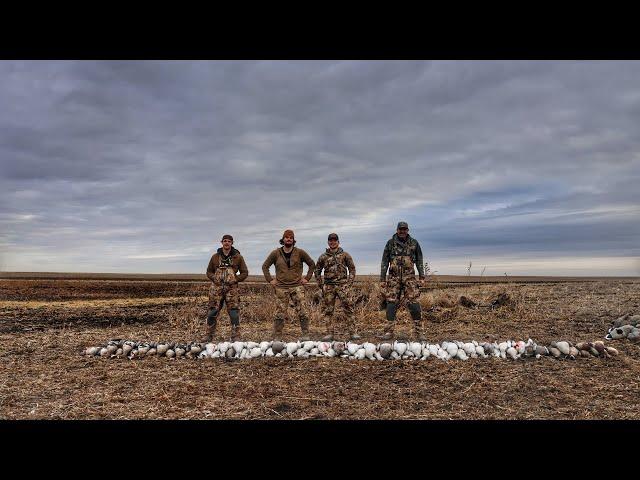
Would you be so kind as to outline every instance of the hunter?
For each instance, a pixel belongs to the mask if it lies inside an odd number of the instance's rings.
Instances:
[[[424,282],[425,277],[424,273],[423,256],[419,242],[409,235],[409,228],[407,222],[398,222],[396,234],[386,243],[381,262],[380,287],[385,296],[387,325],[382,340],[389,340],[393,338],[397,310],[400,302],[404,300],[412,318],[414,326],[414,333],[420,342],[426,340],[422,331],[421,306],[419,302],[420,284]],[[419,279],[416,279],[414,266],[417,267]],[[387,269],[389,274],[387,279]]]
[[[351,340],[355,341],[361,338],[356,332],[355,327],[353,304],[351,296],[351,290],[356,274],[356,269],[352,257],[340,247],[339,238],[335,232],[328,235],[328,247],[325,252],[320,255],[316,264],[315,273],[317,283],[322,292],[323,304],[323,314],[325,319],[327,332],[322,341],[332,341],[335,334],[334,312],[336,300],[339,298]],[[321,273],[324,269],[324,279]]]
[[[209,311],[207,319],[207,333],[205,341],[209,342],[214,339],[218,316],[224,304],[231,321],[231,341],[239,340],[240,332],[240,324],[239,311],[240,301],[238,283],[244,281],[248,275],[248,269],[244,259],[238,250],[233,247],[233,239],[232,235],[224,234],[221,241],[222,245],[211,258],[208,265],[206,274],[212,283],[209,293]]]
[[[309,316],[305,301],[304,285],[313,277],[315,264],[307,252],[294,246],[296,242],[293,230],[286,229],[280,241],[281,247],[272,251],[262,265],[262,270],[266,280],[274,287],[277,300],[277,305],[273,328],[273,339],[281,339],[285,319],[288,319],[288,308],[291,303],[299,319],[302,333],[300,341],[309,341]],[[272,265],[275,265],[276,278],[272,277],[269,270]],[[303,277],[303,263],[307,264],[308,268],[307,276]]]

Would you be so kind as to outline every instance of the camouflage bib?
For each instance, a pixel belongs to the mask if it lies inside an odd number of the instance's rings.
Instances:
[[[234,269],[232,265],[231,255],[225,259],[222,254],[219,257],[220,259],[218,267],[215,272],[214,275],[215,282],[218,284],[230,284],[237,283]]]
[[[390,254],[389,274],[395,276],[404,275],[415,275],[414,265],[416,260],[416,252],[417,244],[411,239],[403,243],[398,241],[393,241]]]

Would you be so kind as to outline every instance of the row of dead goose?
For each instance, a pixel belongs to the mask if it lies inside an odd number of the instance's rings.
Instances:
[[[613,326],[609,329],[605,338],[608,340],[620,339],[625,338],[635,343],[640,342],[640,315],[632,315],[627,314],[617,319],[613,322]]]
[[[288,342],[283,341],[199,343],[149,342],[137,342],[129,340],[113,339],[105,345],[89,347],[82,354],[89,356],[96,356],[112,358],[141,358],[147,356],[155,356],[171,358],[211,358],[244,359],[264,357],[290,358],[337,357],[361,360],[383,360],[392,359],[425,360],[431,357],[442,360],[496,357],[505,359],[538,358],[545,356],[573,359],[582,356],[608,357],[618,355],[618,351],[612,347],[605,346],[603,341],[574,343],[566,341],[552,342],[548,345],[540,345],[529,339],[528,341],[478,342],[445,341],[441,343],[411,342],[369,343],[308,341]]]

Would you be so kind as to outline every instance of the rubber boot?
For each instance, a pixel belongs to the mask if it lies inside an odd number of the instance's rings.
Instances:
[[[385,327],[384,331],[385,333],[379,338],[382,340],[389,340],[393,339],[394,335],[394,333],[395,321],[388,321],[386,326]]]
[[[206,333],[204,339],[203,337],[202,343],[209,343],[213,341],[215,337],[216,324],[213,325],[207,325]]]
[[[231,341],[239,340],[240,336],[240,328],[239,309],[231,309],[229,312],[230,319],[232,328],[231,333]]]
[[[391,340],[394,336],[394,332],[395,322],[397,310],[397,304],[394,302],[386,302],[386,313],[387,325],[385,326],[384,333],[380,338],[383,340]]]
[[[414,321],[414,334],[417,339],[419,342],[423,342],[427,341],[427,339],[422,329],[422,322],[420,321]]]
[[[324,317],[326,318],[326,335],[321,340],[325,342],[329,342],[333,341],[335,333],[334,327],[333,316]]]
[[[282,336],[282,333],[284,325],[284,319],[280,318],[276,318],[274,319],[273,328],[273,340],[281,340]]]
[[[234,342],[240,340],[240,325],[232,325],[231,330],[231,341]]]
[[[206,325],[206,335],[204,339],[204,343],[208,343],[214,340],[217,321],[217,317],[219,310],[215,308],[209,309]]]
[[[301,334],[300,341],[308,341],[310,340],[309,333],[309,322],[308,318],[300,318],[301,330],[302,336]]]
[[[414,333],[419,342],[427,341],[422,329],[421,309],[421,305],[416,302],[408,305],[408,308],[414,324]]]

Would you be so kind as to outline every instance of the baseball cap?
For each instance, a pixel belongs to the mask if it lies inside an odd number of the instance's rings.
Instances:
[[[407,222],[402,221],[397,224],[397,229],[407,228],[408,229],[409,227],[407,223]]]
[[[335,233],[330,233],[328,236],[328,240],[339,240],[339,238],[337,234]]]

